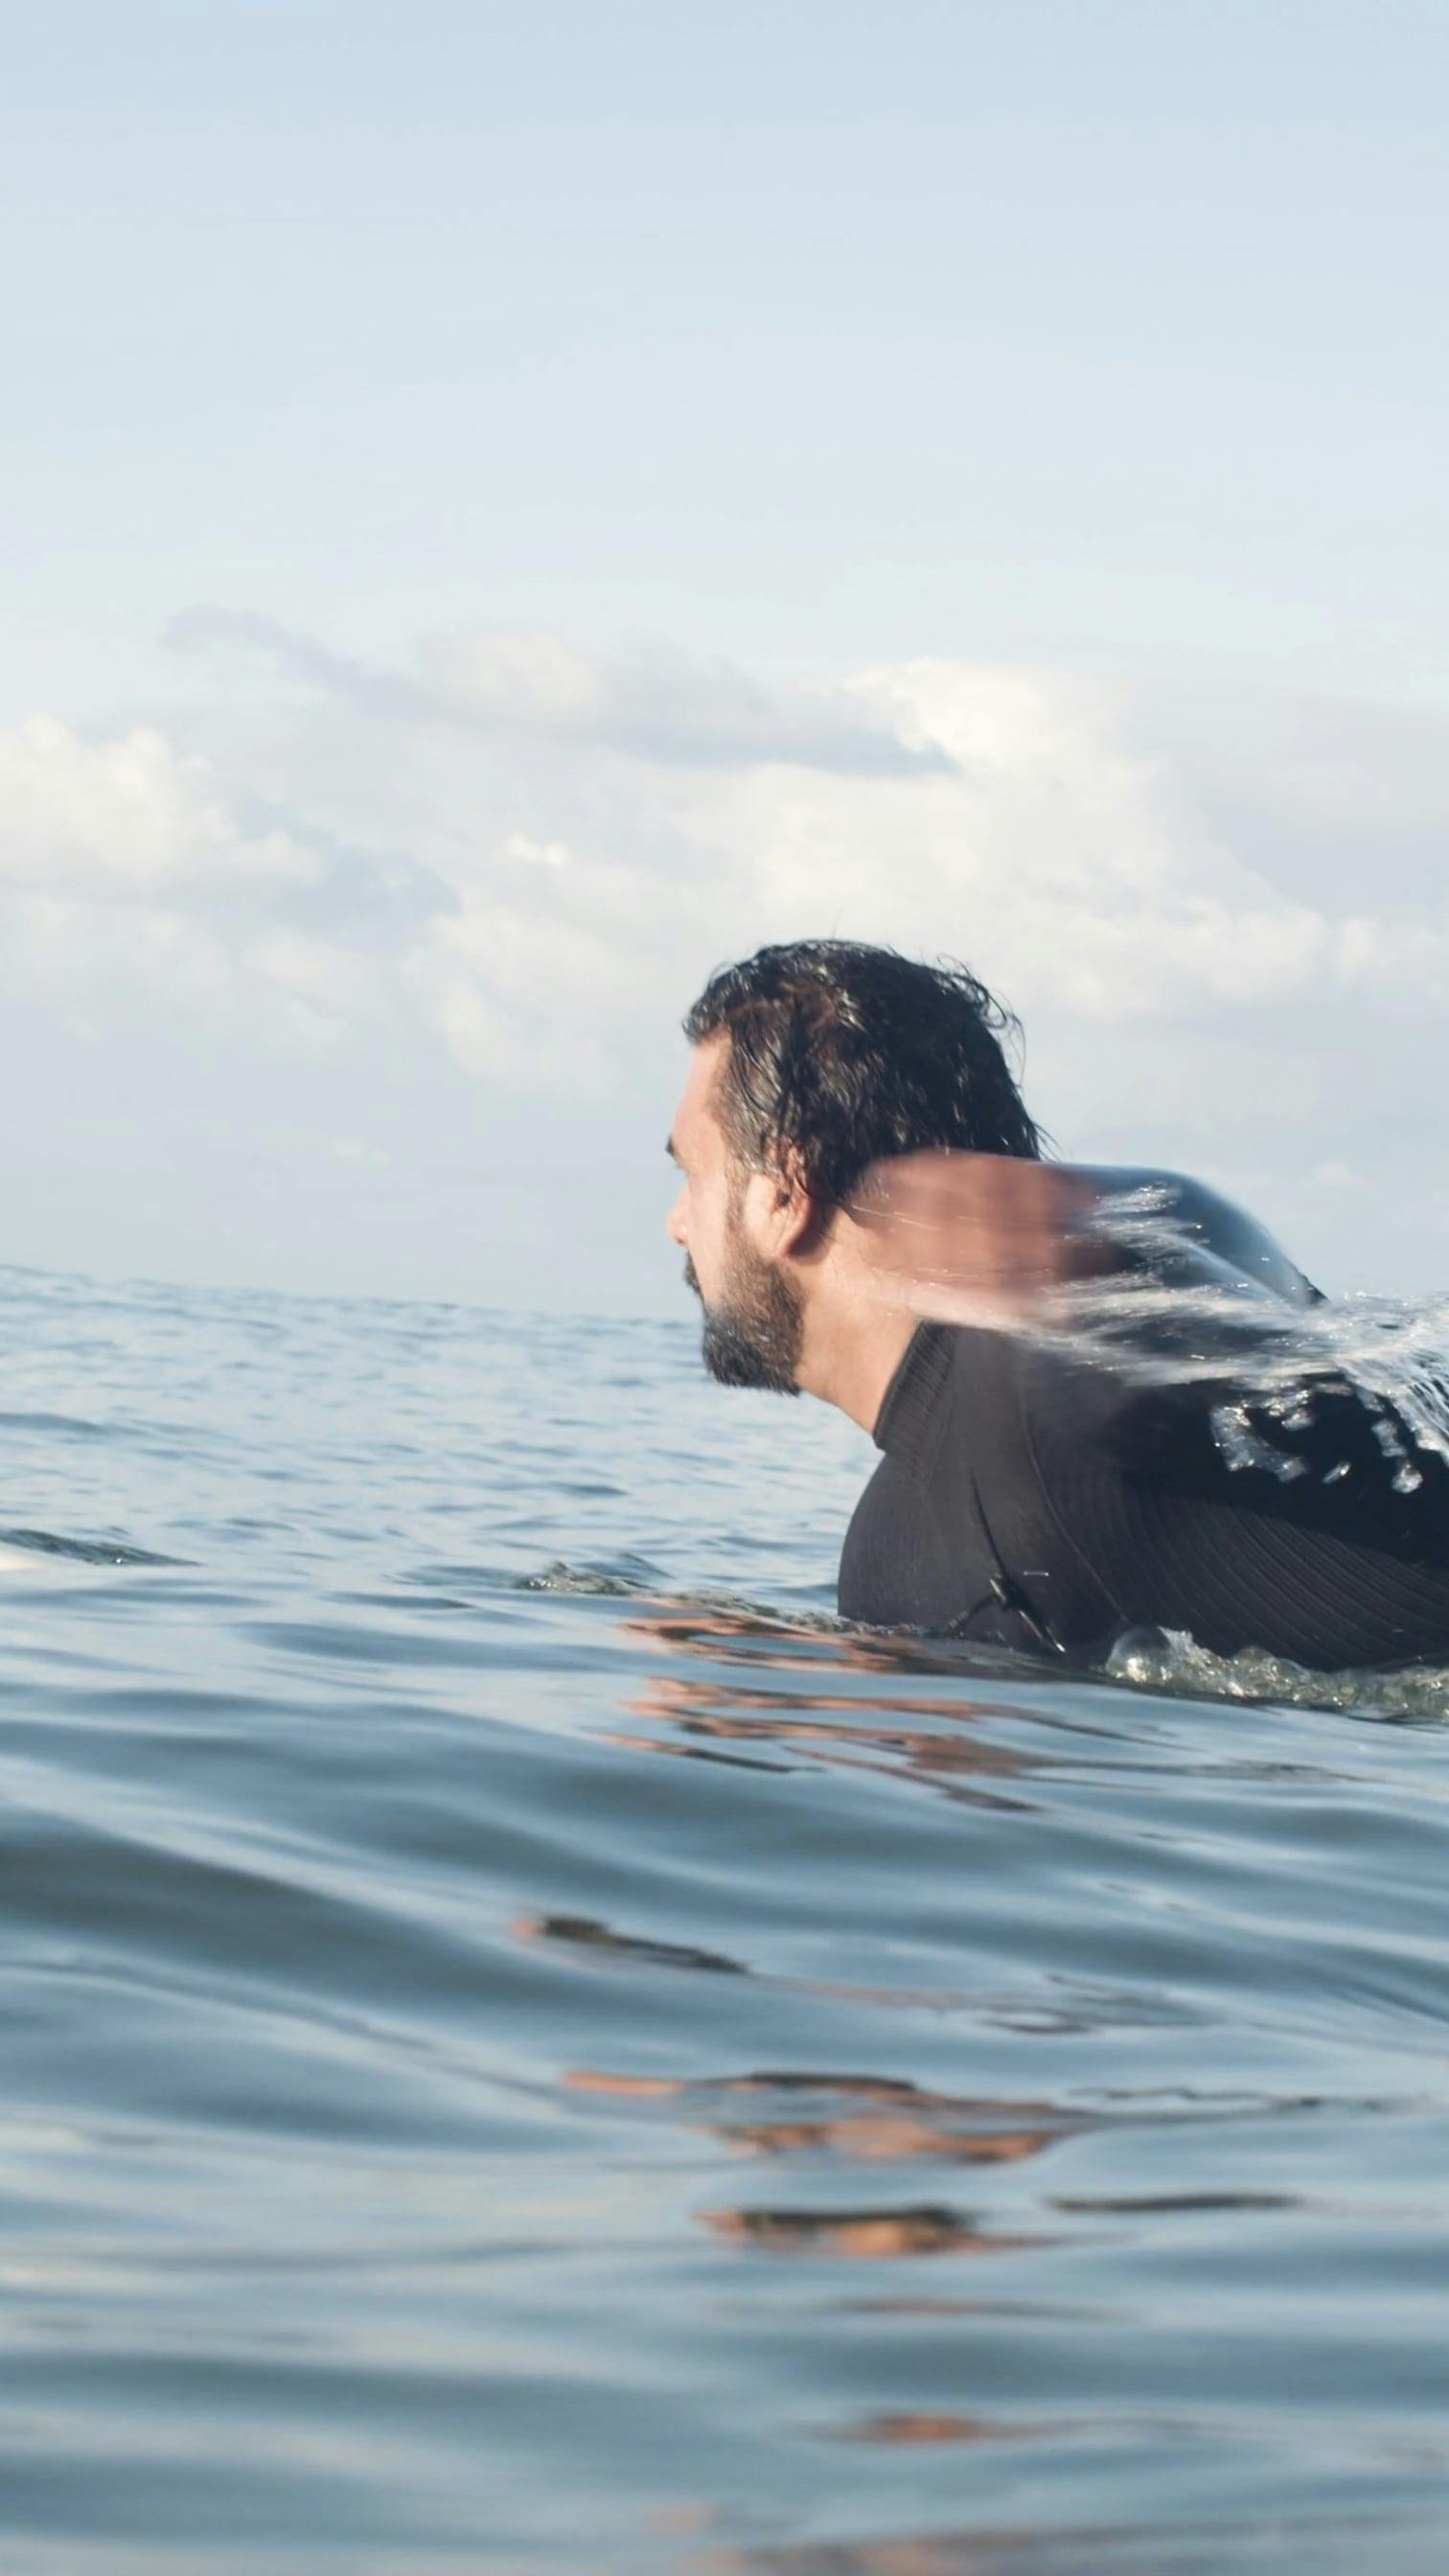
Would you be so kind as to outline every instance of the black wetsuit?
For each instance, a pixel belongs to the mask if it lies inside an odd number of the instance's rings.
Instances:
[[[1449,1467],[1416,1445],[1394,1413],[1328,1369],[1305,1376],[1301,1403],[1286,1422],[1248,1404],[1236,1442],[1222,1443],[1214,1409],[1244,1399],[1230,1362],[1257,1327],[1253,1308],[1226,1344],[1221,1380],[1152,1384],[1132,1373],[1066,1359],[1014,1335],[928,1323],[918,1329],[882,1407],[874,1435],[885,1454],[854,1515],[841,1559],[838,1602],[843,1617],[1095,1661],[1132,1628],[1181,1630],[1220,1655],[1252,1646],[1318,1669],[1449,1659]],[[1311,1303],[1317,1294],[1249,1222],[1223,1211],[1246,1235],[1214,1230],[1222,1204],[1202,1195],[1206,1257],[1268,1281],[1261,1332],[1282,1331],[1284,1303]]]

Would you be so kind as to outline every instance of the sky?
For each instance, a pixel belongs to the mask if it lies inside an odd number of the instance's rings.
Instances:
[[[0,120],[7,395],[0,409],[0,1259],[101,1273],[652,1314],[692,1313],[662,1229],[672,1190],[661,1150],[684,1065],[677,1021],[712,967],[777,936],[851,934],[967,961],[1021,1017],[1027,1101],[1065,1155],[1196,1170],[1254,1208],[1329,1289],[1449,1285],[1449,496],[1442,254],[1449,227],[1449,14],[1402,0],[966,0],[711,7],[369,0],[56,0],[12,36]]]

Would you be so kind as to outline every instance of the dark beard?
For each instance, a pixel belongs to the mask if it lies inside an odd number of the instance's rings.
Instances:
[[[803,1338],[803,1312],[785,1281],[765,1263],[742,1263],[737,1256],[725,1298],[703,1311],[702,1354],[706,1370],[722,1385],[798,1395],[797,1372]],[[691,1260],[686,1259],[685,1282],[703,1299]]]

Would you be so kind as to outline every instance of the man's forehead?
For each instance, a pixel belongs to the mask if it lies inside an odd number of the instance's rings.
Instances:
[[[694,1048],[674,1124],[672,1142],[679,1157],[687,1159],[691,1147],[708,1149],[723,1142],[715,1102],[716,1085],[727,1042],[722,1033],[704,1040]]]

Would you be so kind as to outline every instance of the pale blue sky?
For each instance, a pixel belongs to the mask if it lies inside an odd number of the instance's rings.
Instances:
[[[1003,3],[892,7],[478,6],[60,0],[11,41],[4,142],[12,380],[4,411],[6,696],[119,693],[162,620],[194,594],[384,639],[460,616],[554,626],[596,642],[641,626],[800,664],[915,652],[1224,660],[1331,686],[1425,689],[1441,681],[1449,508],[1443,464],[1449,18],[1439,6]]]
[[[1422,960],[1445,929],[1446,450],[1449,14],[1435,5],[1067,5],[596,7],[61,1],[11,34],[0,128],[9,385],[0,418],[0,725],[59,718],[80,748],[11,786],[26,923],[0,1071],[31,1095],[0,1145],[14,1257],[508,1297],[528,1295],[548,1239],[529,1154],[597,1197],[598,1295],[611,1304],[668,1299],[596,1177],[617,1162],[621,1207],[653,1213],[631,1142],[636,1108],[671,1071],[676,987],[778,921],[809,927],[833,899],[824,810],[808,825],[814,877],[800,875],[798,772],[746,758],[732,810],[690,808],[599,720],[554,759],[557,691],[661,692],[663,730],[723,656],[759,690],[792,692],[931,658],[986,674],[1043,674],[1031,752],[1008,723],[1011,814],[991,844],[1047,941],[1078,814],[1153,794],[1135,877],[1079,889],[1131,948],[1161,842],[1176,904],[1226,903],[1230,954],[1255,870],[1280,908],[1316,904],[1345,976],[1378,975],[1375,1064],[1349,1080],[1352,1030],[1313,1034],[1313,930],[1276,921],[1272,992],[1173,983],[1179,932],[1138,971],[1163,978],[1159,1012],[1032,985],[1030,923],[1001,933],[978,873],[970,903],[903,901],[900,937],[1004,961],[1057,1091],[1047,1104],[1068,1147],[1140,1149],[1146,1062],[1197,1048],[1194,1079],[1162,1106],[1154,1150],[1210,1161],[1218,1061],[1284,1060],[1284,940],[1296,938],[1311,1091],[1293,1138],[1252,1157],[1246,1106],[1220,1163],[1345,1253],[1378,1226],[1391,1278],[1449,1258],[1449,1226],[1391,1243],[1362,1104],[1413,1098],[1415,1151],[1435,1152],[1437,964],[1399,1011],[1392,962]],[[235,887],[259,868],[249,840],[217,911],[214,811],[333,849],[309,919],[387,862],[476,911],[518,837],[574,854],[546,880],[580,1018],[603,906],[617,974],[630,853],[651,851],[649,889],[717,875],[728,896],[681,921],[640,987],[637,1055],[593,1031],[619,1089],[574,1170],[567,1100],[531,1081],[546,1010],[510,1060],[461,1031],[494,954],[493,931],[398,952],[423,1021],[379,1049],[349,930],[302,1057],[237,994],[291,975],[274,912],[253,909],[244,974]],[[266,620],[416,684],[419,637],[555,638],[547,723],[492,676],[479,762],[423,719],[392,734],[301,668],[164,646],[168,624],[195,606]],[[520,1249],[462,1255],[456,1199],[417,1167],[473,1168],[478,1125],[511,1138],[490,1205]],[[1117,691],[1048,826],[1037,809],[1061,751],[1059,686]],[[183,783],[77,771],[84,754],[140,723],[160,733]],[[122,934],[75,853],[123,840],[128,883],[172,888]],[[167,954],[177,986],[236,967],[235,1028],[168,1021]],[[341,1140],[323,1238],[295,1130]],[[1324,1216],[1292,1192],[1309,1160],[1370,1197]],[[1090,1110],[1076,1102],[1075,1009],[1094,1012]],[[259,1180],[217,1194],[215,1139]],[[111,1142],[86,1144],[76,1107],[101,1096]],[[874,824],[888,894],[898,809]]]

